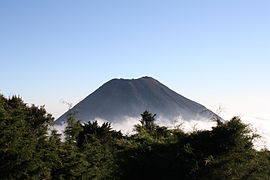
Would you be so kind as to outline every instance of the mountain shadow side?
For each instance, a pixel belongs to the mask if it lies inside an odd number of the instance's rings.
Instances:
[[[118,122],[127,117],[138,117],[143,111],[147,110],[158,115],[158,118],[164,118],[173,121],[175,118],[180,117],[184,120],[189,120],[210,119],[218,116],[214,113],[202,105],[197,103],[182,96],[167,87],[158,81],[150,77],[144,77],[137,79],[113,79],[104,84],[99,88],[56,120],[56,124],[60,124],[66,121],[68,113],[76,112],[76,118],[83,122],[87,122],[96,118],[100,118],[112,122]]]

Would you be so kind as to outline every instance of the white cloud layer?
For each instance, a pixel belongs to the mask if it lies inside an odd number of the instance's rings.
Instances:
[[[253,143],[255,144],[255,148],[259,150],[265,148],[269,149],[270,147],[270,118],[265,117],[251,116],[242,116],[241,118],[243,122],[249,125],[249,126],[253,131],[261,136],[262,137],[258,139]],[[178,126],[186,132],[190,132],[194,130],[211,130],[212,127],[216,125],[217,124],[213,121],[204,119],[200,120],[192,120],[188,121],[184,120],[180,117],[177,118],[172,122],[168,120],[161,117],[157,119],[157,124],[168,127],[169,128],[174,128]],[[126,117],[120,122],[114,123],[113,121],[111,124],[112,128],[116,130],[121,130],[124,134],[129,135],[134,133],[134,126],[135,124],[139,124],[140,117]],[[58,130],[61,133],[63,133],[66,126],[65,124],[61,125],[56,125],[54,128]],[[101,124],[108,121],[105,120],[100,118],[97,118],[93,120],[99,122],[97,123]]]
[[[261,136],[260,138],[256,140],[254,144],[255,144],[255,148],[260,150],[265,148],[270,149],[270,118],[265,117],[251,116],[242,116],[241,118],[244,123],[249,124],[251,129],[256,133]]]

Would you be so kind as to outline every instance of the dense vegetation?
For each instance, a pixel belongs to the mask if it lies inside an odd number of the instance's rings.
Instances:
[[[0,95],[0,179],[7,179],[129,179],[226,179],[270,179],[270,152],[266,150],[259,151],[253,150],[253,141],[257,136],[237,117],[225,122],[218,121],[216,126],[212,130],[196,131],[189,133],[182,132],[181,128],[169,129],[155,124],[155,116],[146,111],[142,115],[142,119],[135,127],[136,134],[127,136],[112,129],[109,122],[100,125],[96,122],[90,122],[86,124],[79,123],[72,114],[68,118],[65,133],[65,141],[61,140],[61,135],[51,128],[53,124],[53,117],[47,113],[44,107],[28,106],[18,97],[6,98]]]

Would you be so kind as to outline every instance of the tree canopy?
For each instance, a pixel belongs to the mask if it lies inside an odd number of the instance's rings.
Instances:
[[[146,111],[141,114],[141,119],[135,127],[135,132],[131,135],[124,135],[119,131],[115,131],[109,122],[101,124],[95,121],[82,124],[73,114],[69,114],[64,134],[65,138],[61,140],[61,135],[53,127],[53,117],[46,111],[44,107],[30,106],[23,102],[22,98],[15,96],[8,98],[0,95],[0,179],[84,179],[94,179],[98,180],[105,179],[202,179],[270,179],[270,152],[266,150],[256,151],[253,146],[253,140],[259,136],[251,131],[248,125],[244,124],[238,116],[226,121],[220,121],[210,130],[194,131],[186,134],[181,128],[170,129],[156,124],[156,115]]]

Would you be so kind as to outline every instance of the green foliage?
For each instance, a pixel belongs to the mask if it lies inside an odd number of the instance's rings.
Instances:
[[[140,121],[142,126],[141,127],[145,130],[150,132],[154,130],[155,124],[155,122],[154,124],[156,114],[152,115],[150,112],[146,111],[144,111],[142,115],[141,113],[142,119]]]
[[[116,173],[117,166],[115,163],[115,146],[116,140],[122,137],[121,132],[117,132],[112,129],[110,123],[106,122],[99,126],[96,120],[95,122],[89,122],[83,125],[83,129],[79,134],[77,141],[77,145],[80,149],[82,153],[86,155],[86,159],[90,166],[89,170],[91,170],[91,179],[108,179],[112,178],[112,174]]]
[[[61,141],[61,135],[52,129],[53,119],[51,115],[47,113],[44,107],[28,106],[20,98],[15,96],[8,99],[0,95],[0,179],[55,179],[59,180],[72,179],[92,180],[115,179],[194,179],[221,179],[270,179],[270,152],[266,150],[262,151],[253,150],[253,140],[258,136],[251,131],[248,126],[241,122],[240,118],[235,117],[228,121],[219,121],[212,130],[196,131],[187,134],[179,128],[169,129],[155,124],[155,116],[146,110],[142,115],[141,124],[135,126],[135,134],[128,136],[116,131],[111,128],[111,124],[107,122],[100,125],[95,121],[84,124],[77,121],[74,113],[68,116],[66,129],[64,133],[66,139]]]
[[[88,169],[90,165],[86,160],[86,155],[80,152],[78,148],[75,146],[71,144],[67,143],[63,143],[59,149],[58,150],[59,160],[57,166],[54,167],[52,174],[53,179],[59,179],[63,180],[68,179],[90,179],[91,175],[91,174]]]
[[[0,95],[0,173],[2,179],[17,179],[42,178],[50,176],[50,164],[47,160],[45,151],[48,144],[48,139],[46,135],[49,126],[53,121],[52,115],[46,113],[44,107],[28,106],[18,97],[14,96],[9,99],[7,99]]]
[[[257,152],[253,148],[253,140],[258,137],[237,117],[235,117],[229,121],[221,122],[210,131],[195,131],[191,133],[185,133],[179,129],[168,130],[162,127],[162,133],[159,132],[161,127],[155,126],[155,131],[150,133],[141,128],[137,134],[133,135],[129,141],[133,142],[133,145],[126,146],[125,150],[119,153],[120,164],[123,179],[240,179],[252,177],[255,179],[269,179],[270,175],[269,159],[258,159],[258,153],[264,154],[266,152]],[[137,129],[142,126],[137,125]]]
[[[70,113],[72,114],[68,114],[67,121],[67,126],[64,132],[66,139],[69,143],[77,143],[77,140],[79,135],[83,128],[81,123],[77,120],[75,118],[75,114],[77,113]]]

